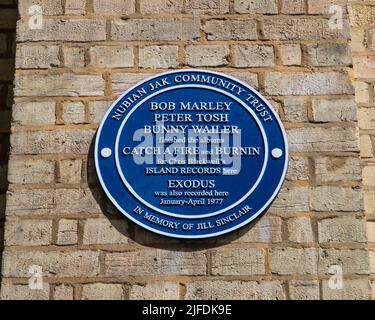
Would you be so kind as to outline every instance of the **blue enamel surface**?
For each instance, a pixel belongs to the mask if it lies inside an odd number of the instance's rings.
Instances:
[[[208,71],[190,70],[182,70],[153,77],[131,89],[113,104],[102,123],[98,132],[95,151],[96,167],[100,181],[107,195],[118,209],[132,221],[149,230],[164,235],[179,238],[205,238],[221,235],[237,229],[249,223],[265,211],[277,195],[285,176],[288,159],[287,143],[282,125],[272,108],[258,92],[241,82],[228,76]],[[221,170],[231,168],[232,164],[198,165],[180,164],[156,164],[156,155],[153,164],[136,164],[132,155],[124,155],[123,147],[133,150],[145,141],[133,141],[134,133],[146,126],[155,125],[154,118],[155,113],[162,114],[190,114],[194,122],[178,123],[165,122],[164,125],[187,125],[189,129],[193,126],[217,125],[221,130],[225,126],[235,126],[241,129],[241,147],[259,147],[259,156],[241,156],[241,169],[237,175],[223,175]],[[225,191],[230,195],[223,197],[221,203],[208,204],[207,199],[217,197],[190,197],[186,196],[170,197],[155,196],[155,192],[164,191],[168,192],[175,190],[167,188],[169,180],[207,180],[214,181],[215,187],[213,191]],[[182,102],[222,102],[231,103],[229,111],[181,111],[177,109],[170,111],[150,111],[150,102],[159,103],[166,101],[173,102],[178,106]],[[213,168],[222,173],[211,175],[162,174],[146,174],[146,169],[175,168]],[[221,114],[228,115],[229,123],[197,122],[197,114]],[[184,201],[206,199],[204,205],[160,205],[161,198],[176,199]],[[133,101],[127,109],[119,116],[119,108],[125,101]],[[113,151],[111,157],[105,158],[100,153],[105,147]],[[272,157],[272,151],[276,148],[282,150],[282,156],[278,158]],[[168,144],[165,146],[193,146],[187,142],[174,145]],[[176,189],[176,191],[201,191],[207,189]],[[250,103],[255,99],[259,101],[257,111],[255,105]],[[183,76],[191,81],[179,82]],[[155,88],[156,83],[163,84],[160,88]],[[269,116],[263,116],[266,110]],[[156,134],[153,141],[156,146]],[[254,188],[250,195],[245,196]],[[209,145],[208,150],[213,147]]]

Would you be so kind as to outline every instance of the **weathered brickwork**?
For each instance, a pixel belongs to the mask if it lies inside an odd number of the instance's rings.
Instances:
[[[1,0],[0,3],[0,254],[2,254],[4,243],[4,228],[6,197],[6,191],[8,187],[8,178],[7,180],[8,169],[7,165],[9,157],[9,141],[11,114],[11,109],[13,97],[13,93],[12,82],[14,77],[15,51],[14,49],[16,33],[15,32],[17,16],[17,5],[11,0]],[[0,256],[0,265],[2,260]]]
[[[375,117],[374,64],[375,36],[375,1],[356,1],[348,7],[345,0],[149,0],[20,0],[17,33],[10,164],[8,173],[5,165],[7,158],[0,158],[0,210],[5,207],[4,191],[8,189],[6,199],[5,249],[3,255],[1,298],[6,299],[228,299],[371,299],[370,277],[375,282],[375,178],[374,170]],[[287,177],[279,196],[265,215],[256,224],[222,238],[200,241],[180,241],[151,234],[122,218],[102,192],[94,171],[92,144],[96,129],[110,104],[129,87],[151,75],[173,69],[198,67],[219,71],[239,78],[260,91],[272,104],[284,123],[289,141],[291,157]],[[16,11],[9,0],[0,0],[4,13],[0,12],[0,65],[8,65],[12,51],[10,18]],[[9,93],[13,72],[0,75],[0,144],[8,139],[10,117]],[[45,14],[42,29],[29,29],[29,6],[40,4]],[[28,285],[32,266],[39,266],[43,273],[43,290],[31,290]],[[334,289],[329,284],[331,266],[342,267],[344,280],[342,289]],[[335,12],[342,13],[342,21],[331,21]],[[362,180],[360,152],[366,166]]]
[[[358,107],[358,122],[360,138],[361,156],[363,167],[364,206],[367,219],[367,232],[369,244],[371,281],[372,285],[373,297],[375,300],[375,230],[374,226],[375,218],[375,157],[374,153],[375,139],[375,56],[375,1],[352,1],[349,6],[349,11],[353,37],[352,44],[354,66],[353,64],[356,95],[356,100]],[[349,291],[345,295],[350,296]]]

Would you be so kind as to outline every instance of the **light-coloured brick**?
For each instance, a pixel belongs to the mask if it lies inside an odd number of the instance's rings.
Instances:
[[[83,285],[82,290],[82,300],[124,300],[124,292],[121,284],[94,283],[96,284],[87,284]]]
[[[360,189],[356,188],[348,188],[332,186],[333,187],[323,186],[319,187],[311,188],[310,197],[310,205],[312,210],[317,211],[341,211],[346,212],[355,211],[359,211],[363,210],[363,195]]]
[[[66,0],[65,3],[65,14],[70,15],[85,15],[86,11],[86,0]]]
[[[375,129],[375,109],[373,108],[358,108],[358,124],[360,129],[367,130],[371,130]]]
[[[95,13],[113,15],[127,15],[131,14],[135,12],[135,1],[133,0],[93,0],[93,5],[94,11]]]
[[[226,45],[188,45],[186,48],[186,63],[190,66],[196,67],[203,66],[209,67],[220,66],[224,66],[228,64],[229,54],[229,47]]]
[[[15,85],[15,95],[20,97],[21,96],[73,96],[104,96],[105,82],[101,75],[85,75],[68,73],[52,75],[47,73],[38,74],[33,71],[24,71],[16,76]]]
[[[365,190],[364,193],[365,211],[366,214],[374,214],[375,212],[375,191],[373,190]]]
[[[84,67],[85,65],[85,57],[86,49],[81,47],[63,47],[63,54],[64,66],[73,68],[80,67]]]
[[[313,118],[315,122],[353,121],[357,120],[357,107],[354,99],[320,100],[315,100],[315,98],[312,102],[313,114]]]
[[[331,152],[338,151],[336,152],[345,151],[358,151],[358,132],[355,128],[345,127],[334,127],[330,128],[316,127],[307,127],[303,128],[288,129],[287,133],[290,149],[293,152]]]
[[[179,66],[178,55],[178,46],[147,46],[139,49],[139,63],[140,67],[147,68],[170,68]]]
[[[30,213],[35,214],[53,214],[76,213],[84,212],[87,213],[101,213],[101,209],[98,203],[102,198],[102,193],[92,189],[59,189],[55,190],[43,189],[36,189],[30,190],[26,189],[16,191],[12,190],[8,191],[7,204],[7,215],[30,215]]]
[[[375,166],[373,165],[365,165],[363,168],[363,185],[366,187],[375,187]]]
[[[330,12],[332,6],[339,6],[343,9],[343,13],[345,13],[348,0],[308,0],[308,13],[311,14],[333,14],[337,11],[333,12]]]
[[[51,160],[30,159],[18,159],[12,158],[9,163],[8,174],[8,179],[10,183],[19,184],[34,184],[53,183],[55,179],[55,162]]]
[[[375,222],[373,221],[368,221],[366,224],[367,235],[369,243],[370,242],[375,242]]]
[[[289,165],[286,178],[288,180],[292,180],[305,181],[309,180],[309,163],[307,158],[301,157],[291,156],[289,160]]]
[[[72,286],[63,284],[55,286],[53,293],[53,299],[56,300],[65,300],[65,301],[74,299],[74,290]]]
[[[82,212],[83,213],[102,213],[102,209],[100,208],[100,204],[103,198],[103,194],[100,190],[92,189],[57,189],[54,194],[53,204],[54,204],[53,212],[62,214],[67,213],[73,213],[73,214]]]
[[[306,49],[308,64],[314,66],[349,66],[352,64],[351,51],[350,46],[347,44],[323,43],[325,44],[310,45],[306,45]]]
[[[365,40],[365,44],[366,48],[368,45],[369,47],[372,51],[375,50],[375,28],[369,29],[366,36],[364,36]],[[364,29],[359,29],[362,30]]]
[[[65,103],[63,107],[63,113],[62,118],[65,124],[80,124],[85,122],[85,105],[81,102],[68,102],[70,103]]]
[[[334,265],[342,267],[343,273],[344,275],[348,274],[365,275],[369,274],[369,262],[368,253],[367,249],[351,249],[353,250],[345,249],[340,250],[336,249],[319,249],[319,274],[326,275],[330,274],[329,268]]]
[[[287,211],[287,212],[291,211],[295,212],[296,211],[309,211],[309,192],[308,188],[304,187],[295,188],[290,187],[282,188],[275,201],[272,205],[270,210],[279,212],[280,211]]]
[[[353,53],[366,51],[366,50],[368,46],[367,38],[365,34],[366,31],[364,29],[360,28],[351,28],[352,36],[351,46]]]
[[[246,233],[238,239],[237,238],[236,242],[247,243],[251,242],[251,243],[255,242],[266,243],[277,243],[282,241],[282,229],[281,231],[282,225],[281,218],[277,217],[273,217],[269,216],[270,217],[264,217],[260,220]]]
[[[82,174],[82,160],[78,159],[66,159],[58,162],[58,182],[72,184],[81,182]]]
[[[103,119],[105,115],[112,103],[112,101],[94,101],[90,103],[90,110],[91,122],[96,124],[100,123]]]
[[[85,250],[69,251],[44,251],[23,249],[13,250],[7,249],[4,251],[3,266],[3,275],[6,277],[29,277],[29,270],[30,266],[35,265],[42,267],[44,277],[94,277],[98,275],[99,271],[99,252]]]
[[[305,0],[282,0],[281,7],[281,13],[288,14],[302,14],[306,13],[306,7]]]
[[[134,239],[138,244],[149,246],[155,245],[178,244],[179,240],[174,238],[160,237],[158,234],[150,232],[143,228],[135,228],[135,232]],[[110,210],[112,213],[112,210],[117,210],[111,206]]]
[[[95,218],[86,220],[84,229],[83,240],[83,244],[119,244],[128,243],[128,223],[124,220],[109,220],[105,218],[101,219],[93,219]]]
[[[235,67],[270,67],[275,65],[274,49],[273,46],[267,45],[236,45],[234,51],[234,63]]]
[[[240,80],[250,86],[257,90],[259,87],[258,78],[258,74],[245,71],[240,70],[242,71],[235,71],[227,72],[228,75],[235,77],[235,78]]]
[[[284,100],[284,108],[285,120],[289,122],[304,122],[308,121],[307,107],[307,103],[306,99],[302,98],[289,98]]]
[[[375,23],[375,7],[373,6],[369,6],[358,4],[353,4],[348,7],[348,8],[351,25],[355,27],[359,27],[367,25],[374,25]]]
[[[343,72],[337,72],[331,71],[329,72],[325,72],[305,73],[301,72],[295,73],[288,73],[274,72],[266,73],[265,82],[266,86],[265,87],[266,94],[273,95],[297,95],[295,96],[304,95],[325,95],[348,94],[353,94],[354,91],[348,75]]]
[[[346,181],[360,181],[362,177],[361,166],[360,159],[356,157],[329,157],[322,156],[314,158],[314,165],[316,181],[319,183],[330,182],[337,181],[335,182]]]
[[[227,0],[186,0],[186,11],[187,13],[200,14],[217,14],[228,13],[229,11],[229,1]]]
[[[287,220],[288,240],[293,242],[300,243],[310,243],[314,242],[314,238],[311,221],[310,218],[306,217],[302,217],[298,218],[292,218]]]
[[[50,289],[48,284],[44,285],[42,290],[33,290],[27,285],[19,285],[8,283],[3,282],[1,288],[1,295],[0,293],[1,300],[49,300],[49,293]]]
[[[280,100],[269,99],[268,101],[275,112],[280,117],[282,112],[280,111],[282,111],[282,107],[281,102]]]
[[[286,296],[281,282],[277,281],[263,281],[258,284],[259,295],[259,299],[264,300],[285,300]]]
[[[60,19],[44,19],[43,29],[29,29],[28,20],[21,20],[18,22],[17,33],[17,40],[22,42],[31,41],[70,41],[74,42],[101,41],[106,40],[106,20],[86,19],[68,19],[64,20]]]
[[[344,280],[343,287],[342,289],[331,289],[327,280],[323,281],[322,290],[322,299],[325,300],[371,300],[371,289],[369,280],[365,279],[359,279],[357,280]]]
[[[111,37],[112,40],[141,41],[149,41],[153,40],[161,41],[165,40],[170,41],[197,40],[200,36],[200,21],[197,19],[168,19],[164,18],[158,19],[149,19],[144,19],[114,20],[111,27],[112,28]]]
[[[194,281],[186,284],[186,299],[191,300],[224,300],[228,299],[233,300],[282,300],[286,299],[286,296],[280,281],[263,281],[259,282],[251,281],[223,281],[219,280],[217,281]]]
[[[73,245],[78,243],[78,222],[77,220],[65,219],[61,219],[58,224],[57,244],[60,245]]]
[[[277,0],[260,0],[256,1],[248,0],[235,0],[234,3],[234,8],[235,12],[240,13],[261,14],[277,14],[278,12],[278,5]]]
[[[315,280],[295,280],[290,282],[289,283],[289,294],[291,299],[294,300],[320,300],[319,282]]]
[[[375,251],[371,250],[369,252],[370,268],[370,272],[373,273],[375,272]]]
[[[140,250],[131,252],[113,253],[108,253],[105,259],[106,275],[111,276],[122,276],[126,275],[133,276],[137,275],[141,276],[148,275],[205,275],[207,260],[204,252],[198,251],[188,252],[159,250]]]
[[[19,1],[19,7],[18,5],[20,15],[21,17],[28,16],[35,14],[35,11],[30,9],[33,5],[37,5],[40,6],[44,15],[52,16],[55,15],[62,15],[63,11],[62,0],[51,0],[47,1],[41,0],[21,0],[23,1]]]
[[[183,9],[183,0],[155,0],[151,1],[147,0],[140,0],[140,10],[142,14],[168,14],[181,13]]]
[[[5,246],[46,246],[51,244],[52,236],[52,221],[48,220],[18,220],[20,219],[12,220],[8,220],[5,226]]]
[[[146,73],[116,73],[112,75],[112,89],[114,94],[119,95],[123,94],[124,92],[133,86],[142,81],[152,76],[154,74]]]
[[[357,242],[364,243],[367,241],[366,232],[366,224],[364,218],[344,217],[342,218],[333,218],[320,220],[318,223],[318,234],[320,243],[333,242]]]
[[[179,299],[179,284],[174,282],[159,282],[157,283],[148,283],[141,285],[134,285],[130,288],[129,295],[130,300],[156,300],[154,299],[163,300],[175,300]]]
[[[296,66],[301,65],[302,61],[302,55],[301,46],[298,44],[285,44],[287,45],[282,45],[279,47],[281,58],[282,65],[291,66],[295,65]]]
[[[370,56],[355,56],[353,57],[354,71],[354,75],[356,78],[363,79],[368,79],[366,78],[372,79],[375,71],[375,56],[368,55]]]
[[[370,102],[370,88],[369,84],[364,82],[358,81],[354,81],[353,84],[354,84],[355,92],[355,98],[356,102],[361,104],[365,104]]]
[[[16,68],[21,69],[46,69],[60,66],[59,55],[59,46],[55,45],[18,45],[16,52],[17,52],[16,59]]]
[[[9,190],[7,196],[7,214],[10,215],[16,214],[23,215],[27,215],[31,212],[36,212],[41,214],[50,212],[53,208],[53,191],[47,190],[36,190],[38,189],[31,190],[25,189],[27,190],[16,190],[18,191]]]
[[[211,271],[213,275],[259,275],[265,273],[265,254],[264,250],[252,248],[246,249],[234,248],[236,249],[228,249],[216,250],[212,251],[211,256]]]
[[[360,138],[360,149],[361,157],[364,158],[372,158],[374,155],[374,150],[372,141],[372,137],[368,135],[361,135]]]
[[[208,40],[257,40],[257,25],[255,20],[219,20],[213,19],[206,22],[204,26],[204,30],[207,36]]]
[[[95,132],[94,130],[83,130],[76,129],[72,130],[47,131],[25,132],[19,132],[12,135],[11,140],[13,154],[84,154],[88,154]]]
[[[315,17],[312,19],[294,16],[293,18],[288,17],[282,18],[268,18],[264,19],[262,24],[263,28],[263,40],[286,40],[290,41],[295,40],[319,40],[317,41],[326,40],[346,40],[350,39],[350,27],[347,19],[343,19],[343,28],[334,29],[329,27],[328,19]]]
[[[23,102],[15,103],[13,107],[12,113],[13,121],[13,125],[42,125],[55,124],[55,102],[51,101],[39,101],[37,102]]]
[[[130,67],[134,66],[134,61],[133,50],[131,47],[117,46],[95,46],[90,49],[91,65],[95,67],[106,68],[123,68]]]
[[[300,249],[294,248],[276,248],[272,249],[271,256],[271,268],[272,272],[281,275],[291,275],[295,274],[306,275],[310,275],[317,274],[318,266],[318,254],[317,249],[313,248]]]

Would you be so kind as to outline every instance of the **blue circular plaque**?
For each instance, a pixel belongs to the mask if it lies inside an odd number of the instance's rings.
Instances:
[[[108,197],[121,213],[139,225],[155,233],[176,238],[195,239],[219,236],[235,230],[249,223],[266,211],[277,195],[285,178],[288,160],[288,150],[286,136],[281,122],[271,106],[257,91],[235,78],[211,71],[195,70],[180,70],[155,76],[140,83],[128,90],[111,106],[98,130],[95,149],[95,163],[100,182]]]

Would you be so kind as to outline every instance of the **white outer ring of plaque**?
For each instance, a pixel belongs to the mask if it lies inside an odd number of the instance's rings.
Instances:
[[[264,175],[267,165],[269,157],[269,148],[264,129],[260,121],[254,111],[241,100],[233,95],[220,89],[202,85],[180,85],[158,91],[148,96],[134,106],[124,119],[118,131],[115,144],[115,161],[118,172],[123,183],[136,199],[151,209],[159,213],[170,217],[186,219],[199,219],[212,217],[226,212],[239,205],[249,197],[253,193],[260,183]],[[191,215],[191,216],[173,213],[163,210],[152,205],[146,201],[140,196],[137,193],[128,182],[120,166],[119,153],[119,143],[120,137],[127,121],[135,110],[144,103],[155,96],[163,93],[182,88],[201,88],[219,92],[231,98],[236,101],[249,112],[256,122],[260,129],[265,147],[265,155],[261,172],[255,183],[249,191],[240,199],[226,208],[208,214],[200,215]]]
[[[249,85],[240,80],[229,75],[214,71],[198,69],[179,69],[181,70],[170,71],[159,74],[156,74],[149,77],[126,90],[108,109],[101,123],[97,132],[97,137],[95,143],[94,158],[96,171],[101,185],[107,196],[119,211],[129,219],[139,226],[153,233],[177,239],[204,239],[224,235],[239,229],[243,227],[258,218],[271,204],[275,199],[281,188],[285,179],[288,167],[289,154],[288,147],[288,141],[285,130],[279,117],[269,102],[256,90]],[[161,76],[166,76],[181,72],[196,72],[209,73],[230,79],[240,84],[261,98],[263,103],[265,103],[268,107],[277,121],[281,131],[284,140],[285,150],[285,160],[284,169],[277,187],[272,195],[266,203],[255,213],[243,222],[225,230],[208,234],[200,235],[189,235],[175,234],[171,232],[164,232],[144,224],[133,216],[118,204],[117,200],[112,196],[104,182],[99,166],[99,142],[103,126],[115,106],[131,91],[141,85]]]

